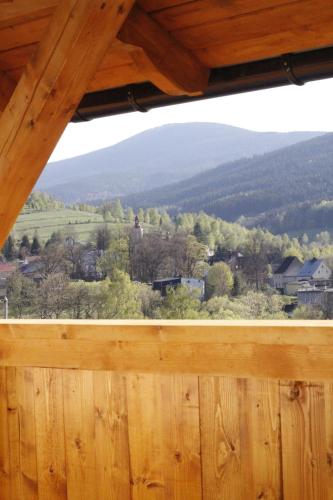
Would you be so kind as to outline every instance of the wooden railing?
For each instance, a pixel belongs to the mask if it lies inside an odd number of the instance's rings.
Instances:
[[[0,323],[0,499],[85,499],[89,500],[120,499],[224,499],[228,500],[275,499],[301,500],[333,498],[333,322],[159,322],[9,321]]]

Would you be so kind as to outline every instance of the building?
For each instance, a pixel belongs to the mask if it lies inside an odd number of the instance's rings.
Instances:
[[[272,277],[272,286],[278,290],[282,291],[283,293],[287,293],[286,288],[289,283],[297,281],[302,265],[301,261],[297,257],[293,256],[287,256],[283,261],[274,273]]]
[[[133,240],[136,241],[140,241],[143,237],[144,230],[143,229],[140,223],[138,216],[136,214],[135,218],[134,227],[133,225],[132,232]]]
[[[9,277],[15,272],[17,268],[16,264],[10,263],[5,263],[1,262],[0,265],[0,300],[4,298],[7,294],[7,282]]]
[[[329,281],[331,277],[332,273],[331,269],[327,265],[323,259],[319,259],[313,258],[313,259],[305,261],[298,274],[298,280],[308,281],[314,284],[318,284],[319,285]]]
[[[318,306],[323,307],[329,304],[332,304],[333,292],[333,288],[318,288],[315,286],[311,286],[307,287],[303,287],[297,291],[297,297],[298,305],[314,306]]]
[[[191,291],[196,291],[201,301],[203,300],[205,295],[205,283],[203,280],[192,278],[172,277],[174,278],[167,278],[156,280],[152,283],[152,289],[161,293],[162,297],[166,296],[168,288],[172,287],[173,288],[177,288],[178,286],[182,286],[186,287]]]

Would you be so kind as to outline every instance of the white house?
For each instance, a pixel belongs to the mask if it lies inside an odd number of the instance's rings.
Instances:
[[[285,291],[288,283],[298,280],[297,279],[300,271],[302,267],[302,263],[297,257],[293,256],[288,256],[284,260],[274,273],[272,277],[272,283],[273,287],[282,291]]]
[[[323,259],[319,259],[313,258],[313,259],[305,261],[298,274],[298,280],[302,281],[306,280],[318,283],[328,281],[331,277],[332,272]]]

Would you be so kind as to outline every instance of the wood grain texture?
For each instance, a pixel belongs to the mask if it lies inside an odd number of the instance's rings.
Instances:
[[[16,388],[18,407],[20,434],[20,460],[21,482],[21,496],[26,500],[38,500],[38,480],[37,471],[36,448],[35,408],[35,398],[34,385],[33,370],[26,368],[16,368]]]
[[[65,451],[65,437],[64,414],[62,373],[58,370],[46,369],[34,369],[35,412],[37,463],[39,500],[62,500],[67,498],[66,464]]]
[[[277,381],[236,379],[212,377],[200,377],[201,438],[202,442],[202,448],[204,499],[231,499],[239,500],[247,498],[279,500],[282,494],[280,455],[279,385]]]
[[[127,377],[127,389],[129,420],[129,436],[132,483],[132,498],[137,500],[150,499],[175,499],[180,500],[184,498],[199,499],[202,494],[201,487],[198,388],[196,377],[182,377],[147,375],[135,375]],[[144,433],[143,429],[150,429]]]
[[[133,54],[133,59],[137,64],[138,70],[145,74],[148,80],[152,81],[155,85],[166,93],[172,95],[197,95],[203,93],[208,84],[209,70],[201,64],[198,60],[155,21],[138,6],[134,6],[118,34],[118,39],[125,43],[143,49]]]
[[[52,322],[34,321],[20,322],[0,322],[0,366],[26,366],[81,369],[139,373],[178,373],[222,375],[249,378],[287,378],[305,380],[333,380],[333,333],[332,322],[278,322],[213,322],[123,321],[107,322],[64,321]]]
[[[130,460],[128,438],[128,418],[126,388],[126,378],[118,374],[112,374],[108,372],[95,372],[93,375],[93,382],[95,421],[96,478],[96,497],[105,500],[112,500],[116,499],[131,500],[130,471]]]
[[[293,382],[281,384],[281,404],[282,452],[284,499],[291,500],[296,498],[307,500],[326,500],[328,492],[327,475],[326,426],[325,417],[324,388],[323,384],[291,381]]]
[[[45,36],[35,56],[29,63],[0,119],[0,245],[3,243],[25,201],[51,154],[59,138],[75,110],[90,81],[124,21],[135,0],[116,0],[109,2],[82,0],[62,0],[56,11]],[[22,166],[29,160],[30,168],[23,171]]]

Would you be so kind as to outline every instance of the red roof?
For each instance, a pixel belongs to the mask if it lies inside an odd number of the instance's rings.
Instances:
[[[7,273],[14,272],[16,269],[16,264],[6,263],[0,263],[0,273]]]

